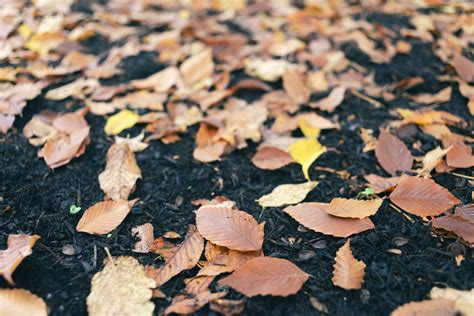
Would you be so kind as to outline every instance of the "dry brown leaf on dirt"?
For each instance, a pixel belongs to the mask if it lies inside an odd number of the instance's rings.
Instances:
[[[206,205],[199,208],[196,212],[196,224],[199,231],[204,238],[217,245],[226,247],[230,249],[244,251],[251,251],[260,250],[263,244],[264,232],[264,223],[260,224],[249,214],[243,211],[237,210],[232,203],[226,202],[218,205]]]
[[[380,133],[377,144],[375,150],[375,154],[379,163],[388,173],[392,175],[396,175],[397,171],[411,171],[413,164],[413,158],[409,150],[403,142],[396,137],[392,135],[387,131],[383,129],[380,129]]]
[[[212,144],[202,147],[196,147],[193,152],[193,158],[201,162],[207,163],[219,160],[226,151],[228,147],[228,143],[224,140],[220,140]]]
[[[103,190],[107,197],[113,200],[127,200],[130,194],[134,191],[136,182],[141,176],[141,171],[137,163],[133,152],[127,143],[120,144],[113,144],[109,149],[107,153],[107,161],[105,170],[98,176],[100,187]]]
[[[456,311],[460,313],[463,316],[472,316],[474,309],[474,288],[469,291],[464,291],[451,288],[441,288],[435,287],[431,289],[430,294],[431,299],[443,299],[452,300],[456,303],[454,303]]]
[[[337,252],[336,254],[332,281],[335,286],[338,286],[347,290],[354,289],[360,289],[364,281],[365,271],[366,266],[364,262],[356,259],[353,255],[350,248],[350,238]]]
[[[474,82],[474,62],[471,60],[458,53],[456,53],[452,61],[452,64],[461,79],[467,82]]]
[[[114,139],[116,144],[119,145],[123,143],[127,143],[132,151],[135,152],[140,152],[148,148],[149,144],[144,142],[143,141],[145,135],[143,131],[142,133],[136,136],[131,138],[127,137],[125,138],[117,136],[116,135]]]
[[[138,89],[152,89],[158,93],[167,93],[171,87],[173,87],[178,81],[180,77],[179,70],[175,67],[169,67],[156,73],[144,79],[134,80],[131,82],[131,86]]]
[[[235,316],[240,315],[243,311],[245,307],[245,301],[243,300],[237,300],[221,299],[217,299],[210,302],[210,306],[209,306],[212,311],[216,312],[225,316]]]
[[[377,140],[372,134],[372,132],[374,131],[363,128],[360,128],[360,136],[364,143],[364,147],[362,151],[365,153],[365,152],[369,152],[373,150],[375,150],[377,144]]]
[[[455,210],[455,215],[461,216],[462,217],[472,222],[474,222],[474,203],[470,203],[472,204],[461,205],[463,206],[458,206]]]
[[[324,111],[331,112],[333,112],[343,101],[345,96],[346,88],[344,87],[335,87],[328,96],[322,99],[315,102],[310,102],[310,107],[314,108],[318,108]]]
[[[90,126],[87,126],[70,134],[62,133],[56,133],[55,135],[48,139],[45,145],[38,155],[43,157],[50,168],[54,169],[67,164],[74,158],[84,154],[85,148],[89,141]]]
[[[435,103],[446,102],[450,101],[452,92],[452,88],[451,87],[447,87],[434,94],[427,93],[416,95],[411,95],[410,98],[414,101],[418,103],[429,104]]]
[[[334,198],[325,209],[327,213],[338,217],[349,218],[355,218],[362,219],[375,214],[383,203],[383,199],[378,198],[369,200],[348,199],[342,198]]]
[[[283,74],[283,86],[285,91],[289,97],[295,104],[299,105],[307,103],[309,100],[310,95],[310,91],[306,84],[304,80],[304,76],[299,72],[296,69],[286,68]]]
[[[139,199],[135,199],[130,201],[124,200],[115,200],[117,201],[110,200],[99,202],[86,210],[76,226],[76,231],[92,234],[105,234],[109,233],[121,224],[130,211],[133,206]]]
[[[15,116],[1,114],[0,112],[0,133],[6,134],[11,127],[12,127],[15,120]]]
[[[446,156],[447,160],[447,166],[455,168],[470,168],[474,166],[474,157],[472,154],[472,149],[469,145],[461,144],[455,144],[449,151]]]
[[[439,299],[432,300],[427,300],[416,302],[411,302],[403,305],[394,310],[391,314],[391,316],[430,316],[434,315],[439,316],[455,316],[456,314],[455,305],[454,307],[455,302],[453,300]]]
[[[245,72],[250,75],[258,78],[265,81],[276,81],[282,77],[286,68],[288,67],[288,61],[281,59],[264,59],[256,58],[254,59],[245,61]]]
[[[370,174],[363,177],[369,182],[369,187],[373,189],[376,194],[383,193],[381,192],[391,191],[403,180],[409,177],[408,175],[404,174],[399,177],[393,177],[387,178],[379,176],[374,174]]]
[[[7,244],[8,248],[5,250],[0,250],[0,273],[9,284],[14,285],[15,283],[12,278],[12,276],[15,270],[25,257],[29,256],[32,252],[32,249],[36,241],[41,238],[37,235],[18,234],[18,235],[11,234],[8,235]]]
[[[430,174],[433,169],[441,162],[443,158],[452,148],[450,147],[446,149],[442,149],[439,146],[434,149],[425,154],[425,155],[422,160],[422,168],[417,171],[418,176],[421,177],[429,177]]]
[[[56,101],[65,99],[69,97],[73,97],[81,99],[85,98],[84,97],[84,93],[87,91],[91,93],[99,86],[99,82],[94,79],[87,79],[81,78],[77,80],[70,83],[49,91],[46,93],[45,98],[51,100],[56,100]]]
[[[258,257],[247,262],[235,271],[229,276],[219,281],[218,284],[228,286],[249,297],[258,295],[287,296],[292,295],[298,292],[309,277],[306,273],[300,270],[296,265],[285,259],[266,257]]]
[[[57,132],[56,128],[55,128],[50,124],[42,119],[41,116],[35,115],[25,126],[23,130],[23,135],[27,138],[29,143],[34,146],[38,146],[42,145],[49,139],[54,136]]]
[[[200,52],[190,57],[184,61],[181,65],[179,69],[184,80],[187,84],[191,86],[199,82],[211,77],[214,71],[214,63],[212,57],[212,49],[206,48]]]
[[[221,298],[225,296],[228,292],[223,292],[211,293],[210,291],[206,291],[197,294],[190,298],[186,298],[178,300],[166,308],[163,315],[168,315],[174,313],[182,315],[186,315],[191,314],[197,311],[203,307],[208,303]]]
[[[297,184],[283,184],[276,187],[272,190],[272,192],[259,198],[257,201],[260,206],[265,207],[279,207],[285,205],[297,204],[298,203],[305,199],[309,192],[311,192],[319,183],[315,181],[310,181],[305,183]]]
[[[108,261],[103,270],[95,274],[91,282],[91,291],[87,299],[88,315],[95,316],[115,315],[132,316],[136,315],[145,316],[152,316],[155,305],[150,301],[153,293],[152,289],[156,287],[155,282],[146,275],[145,269],[135,258],[131,257],[121,256]]]
[[[153,245],[154,241],[154,229],[152,224],[146,223],[147,224],[140,225],[132,228],[131,231],[132,235],[137,237],[141,240],[134,244],[133,252],[142,253],[149,253]]]
[[[28,291],[23,289],[0,289],[0,314],[7,316],[23,315],[34,316],[47,316],[48,310],[44,300]]]
[[[432,221],[432,227],[437,231],[443,232],[447,232],[450,234],[454,234],[454,237],[458,237],[462,239],[466,243],[472,247],[474,244],[474,222],[467,219],[461,216],[449,214],[450,215],[434,218]]]
[[[178,246],[176,248],[175,252],[170,256],[162,267],[156,268],[148,267],[148,275],[156,281],[157,286],[163,285],[173,277],[181,272],[192,268],[197,264],[204,249],[204,240],[194,225],[190,225],[184,241]]]
[[[392,202],[404,210],[411,214],[419,216],[435,216],[440,214],[461,202],[447,190],[439,185],[431,179],[427,179],[414,177],[409,177],[401,182],[390,195],[389,197]]]
[[[256,154],[252,158],[252,163],[260,169],[273,170],[279,169],[291,163],[295,162],[292,156],[287,152],[276,147],[267,146],[263,146],[257,150]]]

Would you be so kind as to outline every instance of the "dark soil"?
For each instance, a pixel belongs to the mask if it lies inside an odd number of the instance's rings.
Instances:
[[[31,256],[27,257],[14,274],[17,287],[28,289],[43,298],[51,310],[51,315],[86,315],[85,300],[90,290],[90,282],[93,275],[103,267],[104,247],[108,247],[113,255],[132,255],[145,264],[160,264],[153,254],[139,255],[131,251],[134,241],[129,230],[134,226],[148,222],[154,224],[156,236],[172,230],[184,235],[189,224],[195,223],[191,200],[223,195],[236,202],[238,207],[258,218],[262,210],[254,200],[281,184],[305,181],[299,167],[294,165],[275,171],[263,171],[252,165],[250,159],[256,148],[255,143],[243,150],[234,151],[220,162],[208,164],[200,163],[192,158],[196,128],[192,128],[179,142],[167,145],[154,141],[147,150],[136,155],[143,176],[131,198],[140,197],[140,202],[120,227],[109,236],[94,236],[76,232],[75,227],[83,211],[75,215],[70,214],[69,207],[74,203],[84,210],[104,198],[96,177],[104,169],[106,153],[111,141],[103,132],[104,118],[88,115],[87,120],[92,127],[91,142],[84,155],[56,170],[49,169],[43,159],[36,158],[38,149],[28,144],[21,131],[33,115],[43,110],[66,111],[82,106],[79,101],[56,102],[38,98],[27,106],[22,117],[15,122],[14,128],[0,142],[0,248],[5,248],[8,234],[28,233],[41,236]],[[474,286],[474,261],[471,250],[452,240],[442,240],[432,234],[428,224],[416,217],[414,225],[385,203],[373,219],[376,229],[351,237],[353,254],[367,264],[365,282],[361,291],[347,291],[333,286],[331,281],[335,252],[345,241],[303,229],[279,209],[268,208],[264,211],[260,221],[266,221],[264,255],[289,259],[312,276],[299,293],[288,298],[257,297],[247,300],[245,314],[254,315],[319,314],[309,303],[309,296],[315,297],[327,306],[332,315],[387,315],[398,306],[410,301],[425,299],[432,286],[447,286],[467,290]],[[372,173],[387,175],[378,165],[373,153],[362,153],[363,144],[357,132],[358,127],[377,129],[394,119],[389,110],[396,107],[415,107],[408,100],[402,98],[378,108],[349,94],[334,115],[320,114],[338,119],[342,126],[341,130],[323,131],[320,142],[331,149],[313,164],[311,176],[321,182],[305,201],[328,201],[337,196],[352,197],[364,188],[363,175]],[[431,45],[410,39],[414,50],[409,56],[396,56],[391,65],[374,65],[353,44],[345,45],[343,49],[349,58],[370,70],[375,71],[378,83],[386,84],[417,75],[423,76],[427,84],[410,92],[436,91],[448,84],[453,84],[453,100],[438,107],[469,120],[465,99],[460,96],[456,84],[438,82],[435,77],[443,72],[443,63],[433,55]],[[141,54],[122,62],[126,74],[110,80],[106,84],[116,84],[147,76],[162,68],[154,54]],[[434,176],[435,181],[445,187],[464,203],[471,203],[471,187],[466,179],[448,174]],[[171,298],[183,288],[183,279],[195,275],[195,269],[180,274],[165,285],[162,290]],[[412,153],[419,156],[438,146],[436,141],[417,131],[413,139],[406,141],[410,148],[415,140],[421,140],[423,147]],[[368,17],[388,26],[408,23],[403,17],[375,14]],[[317,166],[350,171],[353,178],[346,181],[336,174],[313,169]],[[387,250],[396,247],[393,242],[394,237],[405,237],[410,241],[401,247],[402,255],[390,254]],[[87,50],[96,52],[107,46],[100,37],[88,41]],[[76,248],[78,255],[67,256],[62,253],[62,247],[69,244]],[[155,313],[159,314],[169,304],[169,300],[157,299]],[[466,258],[459,267],[455,263],[454,254],[464,253]],[[231,291],[229,298],[242,298],[241,294]],[[206,307],[200,314],[213,314]],[[9,287],[2,278],[0,288]],[[138,133],[140,129],[132,129],[132,135]],[[252,93],[250,100],[259,97]],[[245,92],[238,97],[247,98]]]

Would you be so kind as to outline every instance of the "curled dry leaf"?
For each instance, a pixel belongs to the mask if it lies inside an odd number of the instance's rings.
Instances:
[[[216,312],[225,316],[233,316],[240,315],[243,311],[245,307],[245,301],[243,300],[237,300],[221,299],[217,299],[210,302],[210,309],[215,312]]]
[[[236,250],[245,251],[249,251],[260,250],[263,244],[264,232],[264,223],[259,225],[255,219],[248,213],[235,209],[232,204],[227,202],[217,205],[206,205],[199,208],[196,212],[196,224],[199,231],[203,237],[215,244],[221,246]]]
[[[293,102],[298,105],[307,103],[309,101],[310,93],[309,89],[304,81],[304,77],[296,69],[286,68],[283,74],[283,86],[287,94],[292,101]]]
[[[158,93],[167,93],[169,89],[175,85],[178,81],[180,76],[178,69],[175,67],[169,67],[156,73],[144,79],[131,81],[131,85],[135,88],[140,89],[152,89]]]
[[[433,315],[442,316],[455,316],[456,312],[453,300],[439,299],[435,299],[433,300],[427,300],[416,302],[411,302],[403,305],[394,310],[391,314],[391,316],[429,316]]]
[[[347,290],[354,289],[360,289],[364,281],[365,271],[365,263],[354,258],[350,248],[350,240],[347,240],[345,244],[337,251],[335,261],[333,274],[332,281],[335,286],[338,286]]]
[[[45,316],[48,314],[47,307],[44,301],[39,297],[33,294],[29,291],[22,289],[0,289],[0,308],[1,314],[7,316],[12,315]]]
[[[257,200],[258,204],[263,207],[279,207],[285,205],[296,204],[304,200],[308,193],[310,192],[317,186],[318,182],[314,181],[304,182],[306,183],[296,184],[286,184],[280,185],[274,188],[271,193],[268,194],[261,197]]]
[[[200,293],[199,293],[190,298],[185,298],[172,303],[172,304],[165,309],[164,315],[168,315],[172,313],[183,315],[191,314],[197,311],[203,307],[210,302],[221,298],[225,296],[228,292],[222,292],[212,293],[209,291],[205,291]]]
[[[384,129],[381,129],[378,141],[376,146],[375,151],[376,156],[379,163],[388,173],[392,175],[396,175],[397,171],[410,171],[413,165],[413,158],[410,152],[404,143],[396,137],[392,135]]]
[[[124,257],[115,258],[107,263],[102,271],[95,274],[91,283],[91,291],[87,299],[88,314],[92,316],[115,315],[133,316],[134,315],[152,316],[155,305],[150,301],[153,293],[152,289],[156,287],[155,282],[147,276],[144,268],[134,257]]]
[[[430,297],[433,299],[444,299],[451,300],[455,301],[455,307],[456,311],[460,313],[463,316],[472,316],[472,312],[474,311],[474,288],[469,291],[464,291],[451,288],[440,288],[434,287],[430,292]]]
[[[292,156],[283,150],[276,147],[264,146],[258,149],[258,150],[251,160],[254,165],[261,169],[272,170],[279,169],[291,163],[295,162]]]
[[[135,152],[140,152],[148,148],[149,144],[142,142],[145,135],[143,131],[142,133],[134,137],[130,138],[129,137],[125,138],[117,136],[115,136],[115,143],[119,145],[123,143],[127,143],[132,151]]]
[[[470,168],[474,166],[474,157],[472,154],[472,149],[470,146],[463,144],[454,144],[447,154],[447,163],[449,167],[458,168]]]
[[[327,213],[338,217],[349,218],[355,218],[362,219],[375,214],[384,201],[378,198],[370,200],[344,199],[346,198],[334,198],[325,209]]]
[[[347,237],[367,230],[374,229],[374,225],[371,220],[367,218],[361,219],[342,218],[327,214],[325,210],[328,204],[324,203],[302,203],[298,205],[286,207],[283,211],[288,214],[298,222],[304,226],[316,232],[337,237]]]
[[[135,244],[133,249],[132,250],[133,252],[142,253],[149,253],[152,246],[153,246],[154,240],[154,229],[152,224],[148,223],[141,225],[132,228],[131,231],[133,236],[136,236],[141,240],[136,243]]]
[[[130,110],[124,109],[118,113],[109,117],[104,128],[107,135],[116,135],[120,133],[124,130],[132,127],[139,121],[140,115]]]
[[[107,161],[105,170],[101,173],[100,173],[98,178],[101,190],[102,189],[107,197],[113,200],[127,200],[129,196],[134,190],[137,179],[141,178],[141,171],[137,164],[134,153],[126,142],[121,144],[113,144],[109,149],[107,155]]]
[[[438,165],[446,154],[452,149],[451,147],[443,150],[438,145],[438,147],[428,152],[423,158],[422,163],[422,167],[418,172],[418,176],[423,177],[428,177],[433,169]]]
[[[184,80],[187,84],[191,86],[199,82],[211,77],[214,71],[214,63],[212,59],[212,48],[207,48],[202,51],[190,57],[182,63],[179,69]]]
[[[109,233],[121,224],[130,211],[132,207],[139,199],[135,199],[130,201],[122,200],[117,200],[115,201],[111,200],[99,202],[88,209],[84,213],[77,225],[76,230],[80,232],[85,232],[91,234],[105,234]]]
[[[461,216],[457,215],[453,215],[449,215],[435,218],[432,221],[432,227],[437,230],[448,232],[455,235],[455,237],[459,237],[472,247],[474,244],[474,222],[467,219]]]
[[[343,101],[345,96],[346,88],[344,87],[335,87],[328,96],[316,102],[312,103],[310,103],[310,106],[314,108],[318,108],[324,111],[331,112],[333,112]]]
[[[373,189],[376,194],[377,194],[388,191],[392,191],[400,182],[409,177],[408,175],[404,174],[399,177],[397,177],[385,178],[374,174],[370,174],[363,177],[368,181],[370,187]]]
[[[39,116],[35,115],[25,126],[23,130],[23,133],[28,140],[31,145],[36,146],[42,145],[49,139],[54,136],[57,132],[56,128],[46,122],[43,121]]]
[[[409,177],[401,182],[389,196],[390,200],[398,206],[411,214],[421,216],[435,216],[440,214],[459,203],[461,202],[447,190],[437,184],[432,180],[423,178]]]
[[[249,297],[258,295],[287,296],[297,293],[309,277],[306,273],[300,270],[296,265],[285,259],[266,257],[257,257],[247,262],[229,276],[219,281],[218,284],[228,286]]]
[[[204,241],[194,225],[190,225],[184,241],[180,244],[162,267],[156,269],[149,267],[148,270],[148,275],[153,278],[158,286],[163,285],[173,277],[183,271],[193,268],[198,262],[204,248]]]
[[[7,245],[9,247],[5,250],[0,250],[0,275],[2,275],[8,283],[12,285],[15,284],[12,278],[12,275],[17,267],[22,262],[24,258],[32,253],[32,249],[37,240],[41,238],[37,235],[33,235],[21,234],[16,235],[10,234],[7,240]]]
[[[47,164],[50,168],[54,169],[67,164],[75,157],[77,157],[83,153],[85,149],[85,146],[89,140],[90,127],[88,126],[71,134],[59,133],[48,139],[43,149],[40,153],[44,158]]]

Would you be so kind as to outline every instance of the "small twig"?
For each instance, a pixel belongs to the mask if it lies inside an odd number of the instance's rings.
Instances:
[[[359,64],[355,62],[351,61],[350,64],[353,67],[360,72],[365,73],[365,74],[369,72],[368,69],[367,69]]]
[[[409,221],[412,223],[416,223],[415,222],[411,217],[406,214],[400,209],[394,205],[395,204],[390,203],[390,207],[391,207],[403,216]]]
[[[104,249],[111,263],[115,266],[115,264],[112,256],[108,247],[104,247]]]
[[[93,264],[93,268],[95,271],[97,264],[97,246],[94,242],[93,255],[94,260]]]
[[[354,89],[352,89],[351,92],[354,95],[359,98],[364,100],[373,105],[377,108],[379,108],[383,106],[383,103],[380,102],[376,100],[361,93]]]
[[[472,176],[465,175],[453,172],[448,173],[451,174],[455,176],[471,180],[474,180],[474,177]]]

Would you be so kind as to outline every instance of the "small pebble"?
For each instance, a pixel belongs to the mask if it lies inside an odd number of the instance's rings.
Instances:
[[[392,240],[392,244],[398,247],[400,247],[407,244],[409,241],[409,239],[404,237],[394,237]]]
[[[312,244],[312,248],[313,246],[316,250],[317,249],[321,250],[326,248],[327,246],[327,241],[325,240],[320,240]]]
[[[310,250],[301,250],[298,254],[299,260],[306,261],[304,260],[308,260],[316,256],[316,253],[314,251]]]
[[[65,255],[71,256],[76,254],[76,250],[73,245],[68,244],[62,247],[62,253]]]

